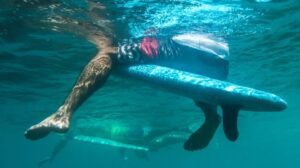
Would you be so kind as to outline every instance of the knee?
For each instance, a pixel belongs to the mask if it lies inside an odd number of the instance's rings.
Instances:
[[[112,61],[110,57],[108,56],[102,56],[100,57],[96,57],[90,61],[88,67],[87,65],[87,69],[88,73],[92,75],[93,76],[97,76],[95,77],[102,76],[107,76],[109,73],[111,69],[112,65]]]
[[[94,65],[95,66],[111,66],[112,64],[112,57],[109,53],[105,51],[102,51],[98,53],[90,62],[90,64]]]

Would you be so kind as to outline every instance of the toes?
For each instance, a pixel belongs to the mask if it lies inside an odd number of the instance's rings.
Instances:
[[[190,151],[199,150],[203,149],[208,146],[208,145],[213,137],[220,123],[220,121],[218,117],[217,117],[215,121],[212,120],[208,122],[205,122],[197,131],[193,133],[185,143],[184,145],[184,149]]]
[[[210,139],[210,138],[206,136],[202,136],[204,133],[202,128],[201,130],[199,130],[191,135],[189,139],[184,143],[184,149],[189,151],[193,151],[202,149],[208,146]]]
[[[201,147],[198,147],[194,144],[197,144],[193,142],[189,140],[190,141],[186,141],[184,144],[184,149],[188,151],[194,151],[200,148]]]
[[[45,137],[52,131],[60,133],[65,133],[67,132],[69,127],[68,122],[63,121],[61,122],[52,123],[48,121],[47,122],[43,122],[37,125],[33,126],[27,130],[24,134],[24,136],[28,139],[33,140],[37,140]]]
[[[69,127],[69,118],[64,116],[54,114],[54,115],[51,116],[47,118],[40,123],[29,128],[24,134],[24,136],[28,139],[33,140],[37,140],[47,136],[50,132],[55,131],[53,132],[63,133],[67,132]]]
[[[33,140],[37,140],[42,138],[46,136],[50,133],[50,130],[48,128],[41,126],[42,127],[37,127],[28,129],[24,134],[24,136],[28,139]]]

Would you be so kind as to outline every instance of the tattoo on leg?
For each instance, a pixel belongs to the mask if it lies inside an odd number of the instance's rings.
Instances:
[[[89,63],[84,69],[75,85],[72,90],[70,94],[65,101],[65,103],[59,108],[57,112],[53,114],[41,122],[29,128],[25,133],[26,138],[33,140],[37,140],[46,136],[52,131],[63,133],[69,129],[70,121],[73,112],[93,93],[103,85],[107,78],[111,69],[112,65],[112,60],[110,55],[104,52],[99,52],[99,54],[89,62]]]

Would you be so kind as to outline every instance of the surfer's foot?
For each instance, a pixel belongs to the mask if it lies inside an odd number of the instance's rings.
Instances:
[[[146,161],[149,161],[148,153],[145,151],[137,150],[136,149],[135,154],[137,157]]]
[[[38,166],[41,167],[48,163],[50,163],[52,161],[50,157],[48,157],[38,162]]]
[[[32,126],[27,130],[26,130],[25,134],[24,134],[27,139],[33,140],[37,140],[47,136],[51,131],[57,132],[60,133],[64,133],[68,131],[69,125],[69,119],[70,119],[69,115],[68,115],[60,110],[59,111],[50,116],[38,124]]]
[[[219,115],[215,115],[215,116],[209,119],[206,119],[205,123],[195,132],[193,133],[185,143],[184,145],[184,149],[190,151],[199,150],[205,148],[209,143],[213,137],[219,125],[220,125],[221,119]]]

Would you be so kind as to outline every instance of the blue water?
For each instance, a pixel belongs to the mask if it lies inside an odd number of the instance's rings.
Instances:
[[[280,113],[269,113],[241,112],[239,119],[240,136],[237,142],[230,142],[225,138],[221,126],[208,147],[201,151],[191,152],[182,150],[183,143],[166,147],[156,152],[150,152],[148,161],[135,156],[134,151],[128,151],[125,158],[119,154],[119,150],[115,147],[92,144],[70,140],[67,145],[47,167],[92,167],[133,167],[192,167],[223,168],[300,167],[300,145],[299,141],[300,133],[299,97],[300,89],[300,4],[298,0],[221,0],[120,0],[110,1],[102,1],[110,13],[107,17],[115,24],[117,38],[130,37],[141,37],[149,32],[164,35],[192,32],[206,33],[225,40],[229,44],[230,52],[230,72],[228,81],[274,93],[284,98],[289,104],[288,109]],[[65,23],[66,19],[94,24],[96,28],[101,29],[101,19],[96,19],[88,14],[89,4],[84,0],[61,1],[57,3],[48,3],[42,0],[30,0],[26,1],[9,0],[0,2],[0,131],[0,168],[29,168],[38,167],[37,163],[51,153],[55,145],[63,137],[53,134],[42,140],[33,142],[25,139],[23,133],[28,127],[54,112],[63,102],[84,66],[97,52],[96,47]],[[191,123],[203,123],[203,115],[190,99],[157,90],[139,83],[134,85],[129,81],[111,76],[106,86],[91,97],[76,113],[72,124],[88,121],[110,120],[155,128],[189,127]]]

